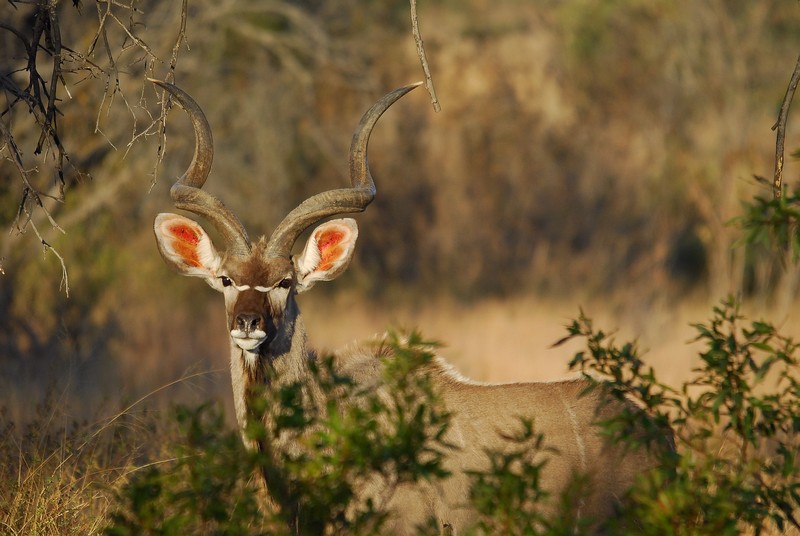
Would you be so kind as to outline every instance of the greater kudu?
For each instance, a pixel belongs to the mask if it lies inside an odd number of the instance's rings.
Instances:
[[[403,87],[386,95],[365,113],[354,135],[350,152],[351,188],[332,190],[312,196],[289,213],[270,236],[251,241],[239,219],[214,196],[201,189],[210,173],[213,149],[210,128],[200,107],[182,90],[170,84],[154,81],[170,93],[189,115],[196,135],[195,155],[187,171],[170,190],[176,207],[199,215],[212,222],[226,242],[226,252],[218,252],[201,225],[177,214],[162,213],[156,217],[154,226],[158,247],[165,261],[184,275],[199,277],[224,295],[230,339],[230,361],[234,401],[239,424],[244,428],[248,415],[248,391],[252,385],[265,382],[265,369],[280,383],[311,381],[308,366],[312,355],[306,343],[306,334],[295,297],[320,281],[332,280],[345,270],[352,256],[358,232],[354,219],[334,219],[316,227],[300,255],[292,258],[291,251],[300,233],[321,220],[334,215],[364,211],[376,194],[367,161],[367,146],[372,128],[389,106],[420,84]],[[532,419],[536,430],[558,451],[544,467],[542,486],[556,498],[576,474],[585,475],[588,490],[577,511],[586,518],[601,519],[610,516],[637,474],[653,466],[656,458],[643,450],[626,451],[601,437],[596,422],[618,413],[626,404],[607,400],[598,389],[584,393],[589,383],[579,379],[540,383],[484,384],[464,379],[441,360],[434,366],[434,380],[446,409],[453,413],[447,441],[454,446],[446,461],[452,475],[437,486],[428,485],[397,490],[389,506],[395,515],[391,531],[396,534],[413,533],[416,526],[432,516],[456,532],[474,523],[476,513],[468,506],[470,479],[465,471],[486,468],[486,449],[502,450],[504,433],[519,429],[519,417]],[[343,351],[336,355],[339,366],[359,376],[358,367],[374,369],[376,357],[364,348]]]

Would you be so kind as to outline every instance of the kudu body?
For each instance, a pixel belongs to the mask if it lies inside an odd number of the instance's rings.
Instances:
[[[316,281],[331,280],[345,270],[352,256],[358,229],[353,219],[334,219],[315,228],[301,254],[292,258],[291,250],[300,233],[321,220],[334,215],[363,211],[376,194],[367,163],[367,145],[371,130],[383,111],[417,85],[404,87],[386,95],[365,114],[354,135],[350,155],[351,188],[329,191],[312,196],[288,214],[271,236],[252,242],[238,219],[217,198],[201,189],[211,169],[212,143],[209,126],[199,106],[185,92],[170,84],[156,82],[170,93],[190,116],[196,136],[195,154],[187,171],[170,190],[176,207],[199,214],[214,224],[226,242],[226,252],[218,252],[199,223],[175,214],[158,214],[154,226],[159,249],[165,261],[184,275],[201,277],[224,296],[230,340],[230,361],[236,417],[243,428],[248,417],[247,394],[251,386],[265,382],[265,370],[277,382],[311,382],[309,371],[310,352],[295,296],[309,289]],[[558,450],[544,467],[542,486],[556,499],[576,474],[585,475],[589,490],[577,510],[582,516],[598,520],[608,517],[637,474],[655,464],[645,451],[626,451],[603,440],[595,423],[620,411],[624,403],[606,401],[599,389],[584,395],[587,384],[583,379],[544,383],[482,384],[464,379],[442,361],[435,361],[432,378],[452,419],[447,440],[456,447],[448,455],[446,465],[452,476],[440,482],[399,488],[388,505],[394,515],[390,532],[397,534],[414,533],[414,526],[433,516],[456,532],[474,523],[475,513],[469,506],[470,479],[464,471],[486,469],[486,449],[502,450],[504,443],[503,435],[519,430],[519,417],[532,419],[537,432],[544,434],[546,444]],[[343,351],[336,355],[337,365],[359,381],[375,381],[376,357],[367,346]]]

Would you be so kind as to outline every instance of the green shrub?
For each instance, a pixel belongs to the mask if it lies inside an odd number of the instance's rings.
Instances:
[[[254,420],[247,436],[265,446],[261,452],[245,451],[236,432],[226,431],[219,412],[208,406],[177,412],[186,436],[171,465],[154,465],[143,469],[120,494],[120,505],[106,533],[115,534],[223,533],[228,534],[379,534],[387,518],[386,506],[392,490],[402,483],[448,478],[443,466],[449,415],[441,410],[425,368],[433,357],[431,346],[413,333],[408,339],[390,338],[381,388],[360,385],[336,373],[331,360],[319,360],[312,372],[324,395],[317,401],[301,383],[255,393]],[[797,379],[797,344],[766,322],[745,322],[734,299],[714,308],[710,322],[696,325],[697,342],[704,345],[692,377],[678,388],[665,385],[641,358],[635,344],[617,345],[607,333],[595,329],[584,313],[569,326],[565,339],[584,338],[587,348],[576,355],[570,365],[615,397],[633,399],[646,411],[630,410],[600,424],[604,434],[637,448],[650,443],[661,444],[674,433],[677,449],[661,455],[661,468],[642,474],[617,515],[602,527],[610,534],[732,534],[798,527],[793,513],[800,505],[800,470],[797,463],[800,426],[800,384]],[[545,495],[538,480],[547,458],[531,455],[543,452],[543,439],[533,421],[522,421],[518,433],[508,436],[509,449],[487,452],[488,470],[473,472],[470,498],[480,520],[470,533],[544,535],[588,533],[590,524],[575,526],[576,511],[585,487],[578,476],[559,500],[558,514],[545,518],[539,507]],[[259,489],[250,482],[258,472],[269,481],[271,504],[258,508]],[[359,500],[356,489],[378,481],[385,492]],[[437,534],[443,531],[433,519],[419,533]],[[270,448],[289,438],[290,449]]]
[[[663,458],[663,468],[644,476],[630,493],[630,506],[612,527],[614,534],[738,534],[744,531],[759,533],[772,527],[782,532],[790,525],[800,528],[793,512],[800,506],[800,467],[797,463],[800,426],[800,389],[797,353],[798,343],[779,334],[771,324],[762,321],[745,322],[736,301],[729,298],[714,310],[709,324],[696,324],[697,342],[705,345],[692,377],[676,390],[658,381],[654,370],[642,362],[634,344],[617,346],[609,335],[593,329],[591,321],[583,315],[569,327],[569,338],[579,337],[587,339],[588,351],[577,353],[571,366],[586,373],[618,396],[627,396],[639,401],[652,417],[646,421],[652,440],[672,428],[677,442],[677,453]],[[604,424],[606,432],[624,441],[638,415],[632,413],[622,415]]]
[[[217,406],[206,404],[194,409],[180,407],[174,412],[183,440],[173,446],[174,457],[165,463],[148,464],[140,469],[135,477],[120,491],[117,510],[111,515],[106,534],[122,536],[144,534],[174,535],[191,534],[267,534],[268,520],[261,520],[257,499],[258,488],[250,481],[251,469],[251,456],[245,450],[240,437],[225,426],[222,414]]]
[[[800,208],[800,190],[794,190],[790,194],[785,190],[780,198],[756,196],[751,200],[743,203],[744,213],[733,221],[744,231],[743,243],[753,246],[757,245],[763,247],[765,251],[790,251],[792,261],[797,262],[800,257]]]
[[[405,338],[393,335],[386,341],[394,358],[386,360],[380,390],[374,386],[360,386],[335,371],[332,359],[324,359],[312,365],[312,380],[321,388],[322,398],[314,400],[304,384],[296,383],[252,393],[251,420],[245,436],[260,443],[262,451],[246,451],[237,432],[225,431],[220,413],[207,405],[195,410],[180,408],[177,415],[185,434],[185,443],[175,446],[175,463],[147,467],[120,493],[120,506],[107,530],[107,534],[174,534],[197,533],[239,534],[378,534],[388,515],[385,506],[395,488],[405,483],[445,478],[447,474],[442,465],[449,417],[437,407],[436,395],[425,367],[431,362],[433,345],[412,334]],[[245,483],[256,474],[263,475],[269,486],[271,503],[258,510],[256,486]],[[359,503],[356,489],[379,480],[381,493]],[[287,439],[292,448],[284,449],[271,447]]]

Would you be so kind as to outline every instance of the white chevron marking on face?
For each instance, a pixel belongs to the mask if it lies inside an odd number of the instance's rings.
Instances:
[[[234,283],[233,287],[237,290],[242,291],[248,290],[252,288],[254,290],[263,293],[268,293],[271,289],[267,287],[257,285],[257,286],[252,287],[249,285],[235,285]]]

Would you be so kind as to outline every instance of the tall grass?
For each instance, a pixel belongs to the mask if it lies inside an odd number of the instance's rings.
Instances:
[[[164,463],[169,458],[165,445],[177,437],[177,426],[161,412],[146,409],[154,396],[160,392],[204,374],[200,373],[186,376],[162,386],[115,412],[110,411],[111,403],[97,409],[96,414],[111,413],[91,420],[74,418],[63,391],[51,388],[30,417],[21,422],[15,422],[8,407],[0,408],[0,533],[14,535],[84,535],[101,534],[106,525],[109,508],[116,503],[119,490],[128,483],[132,475],[153,464]]]

